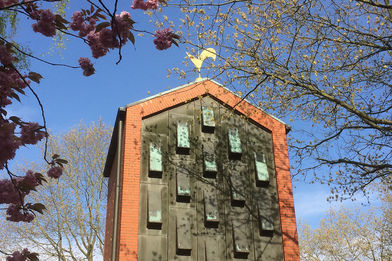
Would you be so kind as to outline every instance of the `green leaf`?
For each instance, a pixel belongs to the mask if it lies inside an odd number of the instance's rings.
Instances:
[[[111,25],[109,22],[103,22],[101,23],[96,26],[96,30],[94,31],[98,32],[102,30],[102,29],[107,27]]]
[[[11,116],[9,119],[14,122],[14,123],[19,124],[21,120],[19,117],[15,116]]]
[[[179,46],[177,42],[173,40],[173,44],[175,44],[178,48]]]
[[[35,173],[35,175],[38,180],[39,184],[42,184],[42,182],[46,182],[48,181],[45,179],[44,175],[40,174],[42,173]]]
[[[56,159],[59,158],[60,155],[58,154],[54,154],[53,156],[52,154],[52,159]]]
[[[133,34],[130,30],[130,35],[129,33],[128,38],[132,43],[134,46],[135,44],[135,39]]]
[[[68,161],[63,159],[55,159],[55,162],[58,163],[68,164]]]
[[[14,88],[15,90],[24,95],[25,95],[25,91],[24,93],[23,89],[19,88]]]
[[[40,81],[43,77],[39,74],[35,72],[29,72],[28,78],[37,83],[40,83]]]
[[[34,203],[36,204],[29,205],[28,208],[38,212],[41,214],[43,214],[43,210],[47,209],[46,208],[42,203]]]
[[[96,17],[98,17],[102,19],[106,19],[106,16],[102,14],[97,11],[96,13]]]
[[[39,261],[38,255],[40,254],[37,253],[31,253],[25,256],[29,259],[31,260],[29,261]]]
[[[68,24],[69,22],[60,15],[58,14],[56,14],[55,17],[55,21],[58,22],[62,23],[63,24]]]
[[[180,36],[174,33],[172,33],[172,37],[175,39],[180,39]]]
[[[55,20],[55,24],[58,29],[67,30],[67,28],[63,23],[56,21]]]
[[[34,190],[35,186],[26,181],[22,179],[18,184],[17,187],[21,192],[26,192],[27,194],[30,190]]]
[[[18,95],[14,92],[13,91],[10,95],[10,97],[14,98],[20,102],[20,99]]]

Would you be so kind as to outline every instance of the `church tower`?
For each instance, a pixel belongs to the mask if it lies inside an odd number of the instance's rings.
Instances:
[[[192,260],[196,261],[235,260],[300,260],[286,138],[288,126],[280,120],[256,107],[213,80],[202,79],[128,105],[119,109],[103,175],[109,178],[104,258],[111,261],[140,260]]]

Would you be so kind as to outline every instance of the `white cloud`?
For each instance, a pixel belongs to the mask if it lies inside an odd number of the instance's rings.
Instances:
[[[364,196],[358,195],[354,201],[350,200],[346,200],[342,202],[338,201],[339,202],[334,201],[330,202],[327,201],[328,196],[330,196],[329,187],[320,185],[312,184],[301,184],[294,189],[294,203],[296,214],[297,221],[309,224],[313,227],[318,225],[320,221],[324,216],[328,210],[333,209],[338,209],[343,206],[347,208],[360,207],[362,208],[368,206],[368,199]],[[369,198],[373,205],[379,202],[376,194],[371,194]]]
[[[7,117],[12,116],[16,116],[20,118],[25,121],[36,121],[40,122],[41,121],[40,117],[40,113],[38,105],[36,106],[32,106],[15,102],[14,103],[6,108],[7,112]]]

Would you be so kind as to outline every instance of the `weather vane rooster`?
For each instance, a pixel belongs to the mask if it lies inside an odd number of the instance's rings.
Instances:
[[[216,58],[216,51],[212,48],[208,48],[204,50],[203,50],[198,58],[192,55],[187,52],[185,53],[187,54],[189,58],[195,66],[199,74],[198,73],[198,78],[195,80],[199,80],[202,79],[201,76],[200,72],[202,64],[206,58],[210,57],[211,58],[212,58],[214,62]]]

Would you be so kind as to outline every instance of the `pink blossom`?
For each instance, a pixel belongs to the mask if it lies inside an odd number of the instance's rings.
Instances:
[[[14,70],[10,68],[3,68],[3,70],[0,70],[0,106],[3,107],[11,103],[11,100],[9,99],[11,95],[14,91],[14,89],[22,89],[26,87],[26,83],[22,80],[15,70]]]
[[[14,91],[14,89],[22,89],[26,87],[26,84],[20,77],[16,72],[16,71],[10,68],[2,68],[4,69],[0,71],[0,106],[3,107],[11,103],[11,99],[10,101],[11,96]]]
[[[8,256],[6,260],[7,261],[26,261],[28,256],[32,253],[26,248],[21,251],[23,252],[16,251],[11,255],[13,256]]]
[[[118,37],[122,38],[121,39],[121,46],[125,44],[127,42],[129,34],[130,34],[130,30],[132,27],[132,22],[130,14],[127,12],[123,11],[120,15],[116,15],[115,18],[115,22],[112,29],[104,28],[100,31],[100,38],[99,38],[102,45],[110,49],[119,48],[120,44],[119,45]]]
[[[23,208],[21,205],[17,204],[10,204],[7,209],[6,213],[7,215],[6,219],[9,221],[18,222],[30,222],[34,219],[34,215],[27,210],[23,209]]]
[[[84,20],[82,13],[79,11],[75,11],[71,18],[72,20],[71,26],[70,24],[71,29],[75,31],[79,31],[79,36],[82,37],[86,36],[87,34],[95,29],[96,20],[94,18],[88,17],[85,19]],[[85,20],[89,22],[88,26],[85,22]]]
[[[55,179],[59,178],[62,174],[63,169],[61,168],[63,167],[58,166],[54,166],[50,168],[47,173],[48,176]]]
[[[171,29],[170,28],[166,28],[166,29],[159,30],[155,32],[155,37],[156,37],[153,42],[158,50],[163,50],[167,49],[171,46],[173,42],[173,38],[174,34],[173,34]]]
[[[89,59],[85,57],[81,57],[78,61],[80,65],[83,70],[83,75],[88,76],[94,74],[95,70],[92,63],[91,63],[90,59]]]
[[[79,11],[75,11],[71,17],[72,21],[70,25],[70,28],[75,31],[77,31],[81,29],[83,22],[84,24],[84,19],[82,13]]]
[[[0,180],[0,204],[4,204],[19,203],[21,202],[21,196],[23,200],[23,194],[20,195],[17,190],[14,183],[9,179],[4,179]],[[14,182],[16,183],[15,179]]]
[[[2,8],[10,6],[14,4],[18,3],[19,0],[0,0],[0,8]]]
[[[21,178],[19,178],[18,183],[18,188],[22,190],[26,195],[30,193],[30,191],[34,189],[36,187],[41,184],[41,182],[37,177],[38,173],[34,173],[32,170],[28,170],[26,173],[25,177]]]
[[[23,204],[24,199],[26,195],[30,193],[36,187],[42,183],[37,177],[38,173],[35,173],[29,169],[24,177],[19,177],[11,179],[4,179],[0,180],[0,204]]]
[[[80,29],[79,36],[83,37],[87,35],[90,32],[94,30],[95,30],[95,28],[96,20],[93,18],[89,17],[85,19],[87,20],[86,21],[90,22],[89,23],[88,25],[86,24]]]
[[[11,53],[8,48],[4,45],[0,45],[0,61],[4,66],[11,64],[15,59],[16,58],[12,56]]]
[[[21,144],[19,140],[14,134],[15,129],[16,125],[14,123],[10,123],[7,121],[3,120],[2,123],[0,120],[0,169],[3,169],[5,163],[9,160],[13,158],[14,158],[16,150],[18,149]]]
[[[55,15],[48,9],[44,10],[40,10],[39,13],[39,17],[37,23],[36,23],[32,25],[34,32],[39,32],[46,36],[51,37],[55,35],[56,34],[56,30],[54,21],[55,19]]]
[[[158,7],[158,0],[149,0],[146,2],[143,1],[145,0],[133,0],[133,3],[131,7],[133,9],[140,9],[144,10],[153,9],[157,9]]]
[[[43,128],[37,123],[30,122],[21,126],[21,140],[22,144],[35,144],[39,141],[43,139],[46,135],[46,133],[40,129]]]
[[[0,105],[1,107],[5,107],[6,105],[11,104],[11,100],[7,97],[11,96],[12,90],[10,82],[11,80],[8,73],[3,71],[0,71]]]
[[[102,45],[102,44],[100,41],[100,36],[99,38],[100,33],[92,32],[90,32],[87,36],[88,43],[92,52],[92,55],[94,58],[98,58],[105,55],[108,51],[108,48]]]
[[[130,28],[132,28],[132,24],[133,22],[129,13],[125,11],[123,11],[119,14],[121,15],[116,15],[115,17],[117,25],[118,31],[122,34],[129,31]]]
[[[103,28],[99,33],[99,39],[101,43],[104,47],[114,49],[114,48],[118,48],[119,46],[118,40],[116,38],[116,34],[113,33],[113,31],[107,28]]]
[[[129,34],[131,33],[130,30],[132,27],[133,22],[129,13],[125,11],[124,11],[119,14],[121,15],[116,15],[116,17],[115,17],[117,29],[122,39],[121,40],[121,45],[124,45],[127,41]]]

